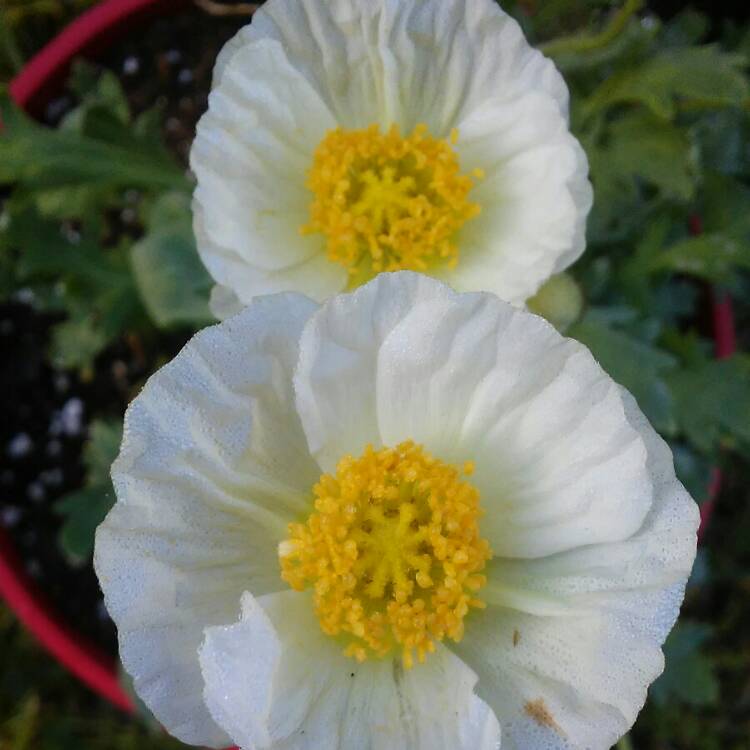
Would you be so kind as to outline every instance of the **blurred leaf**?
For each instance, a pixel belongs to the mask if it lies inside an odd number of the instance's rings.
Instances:
[[[552,57],[562,70],[567,72],[603,63],[612,59],[629,40],[628,36],[641,36],[647,30],[640,24],[631,20],[644,4],[643,0],[625,0],[624,4],[612,14],[606,26],[600,31],[593,33],[582,32],[545,42],[540,49],[545,55]],[[570,17],[571,0],[563,0],[558,3],[560,10],[557,26]],[[539,14],[547,13],[554,2],[546,2]]]
[[[104,332],[90,316],[76,319],[71,319],[58,324],[53,328],[50,346],[50,359],[55,367],[62,369],[80,369],[90,365],[107,344],[108,340]]]
[[[109,420],[97,419],[92,422],[89,428],[89,438],[84,448],[83,460],[87,470],[87,482],[93,484],[105,484],[110,481],[110,468],[119,451],[123,435],[123,425],[121,420]]]
[[[703,40],[710,30],[710,22],[707,16],[691,8],[686,8],[677,14],[664,25],[660,41],[663,46],[680,47],[697,44]]]
[[[687,584],[688,590],[709,585],[712,581],[713,573],[710,558],[710,554],[705,547],[697,550],[696,558]]]
[[[209,293],[213,283],[197,253],[189,212],[183,195],[168,195],[163,197],[152,210],[149,222],[149,232],[132,248],[132,265],[138,289],[148,312],[158,326],[167,327],[183,324],[199,326],[214,322],[208,306]]]
[[[31,197],[39,213],[46,218],[52,218],[60,220],[73,219],[84,216],[90,216],[96,211],[112,202],[114,191],[86,185],[48,189],[34,192]]]
[[[4,750],[30,750],[34,745],[34,740],[40,721],[41,708],[39,699],[37,695],[32,694],[25,699],[19,713],[6,722],[6,728],[10,735],[7,746],[4,742],[1,746]]]
[[[728,175],[747,174],[750,163],[750,145],[748,141],[750,135],[747,114],[739,108],[729,108],[704,114],[691,128],[691,133],[700,151],[702,169]]]
[[[661,189],[665,194],[683,200],[690,199],[694,190],[694,180],[692,172],[689,141],[681,131],[666,122],[660,121],[643,112],[632,112],[611,124],[608,155],[610,167],[615,173],[626,176],[639,177]]]
[[[708,209],[704,226],[720,226],[726,221],[725,232],[708,232],[695,236],[687,236],[687,226],[675,227],[674,217],[667,213],[661,213],[645,226],[635,247],[635,252],[622,263],[620,277],[623,284],[634,293],[643,295],[644,290],[653,290],[652,274],[673,273],[685,274],[716,283],[726,283],[732,280],[736,270],[750,267],[750,218],[742,210],[738,214],[718,212]],[[640,297],[644,304],[660,306],[646,297]],[[732,205],[728,195],[726,201],[716,200],[717,205]],[[740,208],[744,210],[744,202],[739,203]],[[729,178],[720,178],[722,183]]]
[[[0,300],[4,300],[10,297],[19,284],[17,269],[17,263],[14,249],[9,237],[8,231],[10,220],[7,210],[0,209]]]
[[[68,82],[68,88],[82,100],[80,105],[64,119],[61,127],[65,127],[69,118],[78,119],[90,108],[100,108],[110,112],[122,125],[130,122],[130,111],[126,95],[118,78],[112,71],[100,68],[84,60],[79,60],[74,63]]]
[[[55,511],[65,519],[60,532],[60,544],[67,557],[74,563],[79,563],[88,559],[92,553],[96,528],[102,522],[115,500],[114,492],[110,478],[110,466],[117,456],[122,438],[122,425],[121,421],[105,420],[96,420],[89,427],[89,437],[85,446],[83,458],[87,473],[84,487],[80,490],[67,494],[55,503]]]
[[[683,240],[654,255],[643,268],[647,272],[671,271],[689,274],[716,283],[728,282],[736,268],[750,269],[750,242],[742,242],[728,236],[719,234],[706,234]]]
[[[672,449],[677,476],[694,499],[700,504],[708,498],[709,487],[713,468],[709,461],[689,447],[682,444],[672,444]]]
[[[676,360],[665,352],[622,331],[616,329],[596,315],[596,311],[589,311],[582,321],[576,324],[567,333],[587,346],[603,368],[614,380],[629,390],[636,399],[640,407],[659,430],[666,434],[673,434],[676,427],[672,397],[665,381],[665,374],[676,367]]]
[[[590,113],[621,103],[639,103],[649,108],[654,115],[668,120],[675,116],[677,101],[685,100],[705,106],[721,106],[742,105],[750,93],[750,86],[742,71],[746,63],[742,55],[726,52],[714,45],[697,47],[682,47],[666,50],[647,60],[640,66],[621,71],[606,79],[592,95],[585,108]]]
[[[6,241],[19,253],[15,269],[22,281],[38,286],[42,281],[53,283],[60,294],[68,320],[53,328],[51,356],[57,366],[82,368],[91,364],[100,351],[116,336],[125,330],[136,327],[144,320],[144,313],[130,266],[127,248],[103,248],[94,233],[85,227],[70,234],[65,233],[58,222],[40,218],[36,212],[28,208],[15,211],[11,216],[6,232]]]
[[[604,66],[618,64],[624,59],[642,57],[653,41],[658,28],[645,26],[637,20],[632,20],[615,36],[606,40],[602,46],[585,49],[578,49],[560,45],[555,49],[552,45],[564,40],[553,40],[549,46],[543,44],[542,51],[553,59],[556,65],[567,77],[585,74]],[[575,108],[580,103],[577,99],[571,103]]]
[[[720,361],[708,360],[699,366],[670,371],[666,376],[675,400],[677,418],[683,432],[696,448],[708,455],[714,455],[723,439],[735,445],[738,441],[746,447],[750,446],[750,355],[738,354]]]
[[[66,518],[60,532],[59,542],[64,553],[71,563],[76,564],[86,561],[92,553],[96,528],[104,519],[114,502],[114,495],[111,485],[104,484],[100,485],[91,485],[63,497],[55,505],[55,511]]]
[[[160,194],[153,202],[147,212],[146,223],[149,230],[180,224],[186,227],[192,226],[192,196],[189,192],[171,191]]]
[[[700,199],[700,213],[704,231],[709,234],[718,233],[731,237],[739,241],[750,242],[750,187],[735,178],[719,174],[711,173],[704,176]]]
[[[163,146],[162,128],[162,124],[164,116],[163,107],[157,104],[155,107],[145,111],[135,118],[132,127],[133,133],[141,142],[154,144],[154,146]]]
[[[21,183],[26,189],[43,190],[85,186],[102,188],[123,187],[140,187],[157,189],[186,187],[186,179],[180,168],[165,152],[159,156],[136,146],[138,142],[113,143],[74,133],[46,128],[37,124],[18,110],[5,95],[0,95],[0,115],[4,123],[4,129],[0,134],[0,183]]]
[[[594,205],[589,222],[589,236],[600,242],[612,242],[620,235],[640,236],[643,224],[653,210],[650,204],[655,188],[661,196],[685,203],[694,196],[696,176],[689,139],[683,131],[668,122],[657,119],[645,111],[631,111],[620,117],[584,142],[588,154],[592,181],[595,193]]]
[[[119,80],[113,72],[100,69],[86,62],[79,61],[74,67],[70,83],[71,89],[81,98],[81,102],[65,116],[59,127],[60,132],[68,133],[70,137],[108,143],[120,150],[126,149],[139,154],[141,158],[152,158],[158,163],[172,162],[162,143],[160,136],[155,138],[153,132],[145,127],[149,124],[148,117],[156,110],[145,112],[135,124],[131,124],[128,102]],[[61,187],[36,187],[30,191],[29,196],[43,216],[61,219],[88,217],[115,202],[118,189],[124,187],[119,181],[106,189],[101,186],[101,179],[85,181],[78,185],[65,184]]]
[[[75,277],[95,287],[116,286],[127,268],[117,257],[115,253],[104,250],[89,231],[76,232],[71,236],[66,236],[58,222],[43,220],[34,210],[23,210],[13,214],[9,221],[8,239],[19,251],[18,271],[22,278],[29,279],[38,276],[54,277],[56,281],[63,277]]]
[[[712,660],[700,651],[701,647],[712,635],[711,628],[707,625],[686,621],[679,622],[669,636],[664,646],[666,664],[664,673],[655,681],[650,690],[650,697],[659,705],[674,702],[693,707],[715,706],[719,698],[719,683]]]
[[[691,168],[690,142],[682,131],[669,123],[657,119],[645,112],[634,111],[627,114],[612,123],[608,131],[608,139],[601,151],[595,153],[592,168],[595,180],[629,181],[638,177],[656,186],[666,194],[687,201],[694,192],[694,180]]]
[[[653,297],[650,303],[650,309],[653,315],[667,325],[676,326],[684,319],[692,320],[698,310],[701,296],[700,291],[696,284],[686,279],[671,279],[653,289]]]

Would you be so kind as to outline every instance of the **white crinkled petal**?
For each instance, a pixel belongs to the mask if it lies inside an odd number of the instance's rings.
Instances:
[[[198,246],[212,249],[201,257],[213,278],[225,281],[217,286],[222,290],[212,297],[212,311],[218,317],[226,319],[235,310],[252,301],[255,297],[303,288],[306,295],[317,301],[322,301],[340,291],[346,284],[347,275],[342,266],[331,262],[322,254],[317,254],[297,264],[274,270],[263,269],[250,263],[231,250],[211,245],[204,226],[205,207],[196,201],[193,206],[194,229]]]
[[[455,294],[447,286],[418,274],[383,275],[353,294],[338,296],[315,313],[303,334],[295,383],[299,410],[312,452],[327,472],[347,453],[359,454],[367,443],[393,445],[412,438],[442,459],[459,464],[469,460],[476,464],[472,481],[480,491],[486,512],[482,530],[498,556],[535,558],[590,543],[623,540],[639,528],[653,501],[653,477],[646,464],[646,448],[637,428],[625,413],[621,392],[580,343],[562,337],[549,323],[486,294]]]
[[[377,123],[386,128],[394,123],[409,131],[418,123],[426,123],[436,137],[447,137],[454,126],[493,94],[509,102],[528,90],[537,90],[554,101],[560,112],[567,116],[568,90],[554,64],[527,43],[518,24],[491,0],[414,0],[408,3],[390,0],[270,0],[255,14],[252,24],[244,29],[217,65],[221,81],[236,61],[237,49],[246,44],[269,38],[282,44],[292,65],[300,70],[344,128],[357,128]]]
[[[321,633],[310,597],[293,591],[256,598],[248,594],[243,597],[241,622],[230,626],[208,628],[199,656],[205,681],[205,699],[215,719],[243,750],[319,750],[496,750],[500,745],[500,728],[492,711],[473,692],[477,676],[443,646],[418,668],[405,673],[398,661],[384,660],[359,664],[342,656],[340,643]]]
[[[153,375],[127,412],[122,450],[111,471],[118,501],[96,534],[95,565],[108,610],[118,628],[122,663],[133,678],[136,692],[171,733],[188,743],[223,747],[228,737],[212,720],[202,700],[202,680],[196,654],[206,626],[235,621],[242,592],[250,588],[260,594],[281,588],[276,549],[291,519],[308,512],[309,490],[320,474],[308,451],[293,401],[291,379],[301,329],[316,304],[298,295],[288,294],[259,300],[233,319],[197,334],[171,363]]]
[[[420,311],[429,316],[433,307],[438,309],[448,300],[455,296],[448,287],[422,275],[404,272],[396,274],[383,274],[351,294],[340,295],[328,301],[311,320],[304,330],[300,343],[300,355],[294,382],[298,409],[311,451],[324,471],[334,471],[339,459],[348,454],[360,455],[368,443],[378,447],[382,444],[378,423],[378,396],[376,392],[376,378],[379,367],[379,351],[383,341],[406,319],[412,320]]]
[[[481,214],[465,225],[457,237],[461,257],[455,269],[443,270],[438,274],[459,291],[483,290],[492,292],[518,306],[535,293],[548,278],[573,263],[585,250],[586,219],[592,204],[593,194],[588,178],[587,158],[579,143],[568,131],[567,122],[552,100],[532,90],[509,102],[498,99],[489,100],[458,125],[460,136],[457,147],[463,170],[483,169],[484,175],[470,195],[482,208]]]
[[[244,307],[233,291],[228,287],[220,285],[215,285],[212,289],[210,295],[209,305],[211,313],[219,320],[225,320],[240,312]]]
[[[198,180],[194,198],[195,226],[198,248],[204,263],[218,283],[231,288],[243,303],[248,303],[254,295],[294,289],[320,299],[345,287],[346,271],[324,260],[324,240],[319,236],[303,237],[298,230],[308,222],[310,194],[304,184],[315,147],[335,122],[320,99],[297,70],[290,65],[280,44],[269,39],[240,48],[210,96],[208,113],[200,120],[191,154],[191,166]]]
[[[315,149],[328,129],[399,125],[404,133],[424,122],[435,137],[447,138],[454,127],[460,130],[458,149],[462,170],[483,169],[487,176],[470,194],[483,210],[457,236],[460,258],[456,271],[438,269],[437,274],[461,290],[489,290],[518,305],[534,294],[545,280],[577,259],[584,249],[585,223],[592,201],[586,156],[568,130],[568,90],[555,65],[527,43],[518,24],[492,0],[269,0],[218,56],[208,113],[200,123],[191,162],[198,179],[196,229],[201,256],[217,282],[231,287],[244,303],[257,294],[295,288],[320,301],[346,287],[347,277],[344,268],[327,260],[323,236],[301,236],[298,229],[307,223],[312,194],[304,187]]]
[[[493,559],[488,571],[489,583],[482,593],[490,607],[472,618],[465,639],[455,650],[480,674],[479,692],[498,713],[504,733],[504,749],[521,750],[531,747],[608,749],[634,722],[650,684],[663,670],[662,644],[676,620],[695,553],[698,509],[675,477],[670,450],[646,422],[630,395],[625,394],[622,399],[648,450],[648,467],[654,479],[653,506],[640,528],[628,538],[616,543],[592,545],[534,560]],[[535,710],[544,705],[547,715]]]
[[[438,282],[409,273],[383,275],[351,295],[341,295],[313,315],[303,333],[295,382],[300,413],[312,449],[324,468],[330,468],[348,440],[354,454],[363,440],[390,446],[411,438],[441,459],[458,464],[474,461],[473,484],[479,488],[483,507],[481,534],[488,538],[496,555],[487,568],[488,582],[481,594],[489,610],[468,616],[465,639],[454,649],[479,675],[478,693],[495,709],[504,731],[504,745],[516,749],[607,748],[631,725],[663,663],[661,646],[677,615],[695,552],[698,509],[675,477],[671,453],[644,418],[631,396],[609,379],[582,345],[559,335],[546,321],[484,294],[456,294]],[[343,425],[343,443],[333,425]]]

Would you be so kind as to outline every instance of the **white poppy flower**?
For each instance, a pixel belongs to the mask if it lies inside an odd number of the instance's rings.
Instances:
[[[217,62],[208,111],[199,124],[190,162],[198,182],[194,202],[195,228],[201,258],[217,282],[212,309],[223,318],[259,294],[296,290],[320,301],[373,277],[378,271],[415,270],[442,278],[461,291],[486,290],[520,306],[551,276],[573,263],[584,250],[586,219],[592,199],[586,156],[568,128],[568,90],[554,64],[528,45],[517,23],[490,0],[268,0],[222,52]]]
[[[546,321],[485,293],[458,294],[429,277],[403,272],[385,275],[322,306],[294,293],[262,297],[240,314],[195,336],[173,362],[154,375],[128,410],[122,449],[112,471],[118,501],[97,533],[95,564],[110,613],[118,626],[122,659],[139,695],[170,732],[188,743],[258,749],[490,750],[502,749],[608,748],[631,726],[664,662],[660,647],[676,618],[695,553],[698,511],[674,473],[670,451],[642,415],[631,396],[609,378],[580,343],[564,338]]]
[[[490,750],[502,748],[607,748],[631,726],[663,661],[660,647],[675,620],[695,553],[698,510],[675,476],[670,452],[623,389],[610,380],[582,345],[559,335],[547,322],[486,294],[458,294],[424,275],[387,274],[320,307],[297,293],[262,297],[232,319],[198,334],[172,362],[153,376],[127,412],[122,450],[112,470],[118,501],[97,533],[95,564],[110,613],[118,626],[122,660],[143,700],[171,733],[192,744],[250,749]]]

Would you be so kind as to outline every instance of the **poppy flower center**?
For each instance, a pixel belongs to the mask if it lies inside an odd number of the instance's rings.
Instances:
[[[357,130],[337,129],[329,132],[316,149],[307,184],[314,196],[310,209],[310,222],[300,229],[303,235],[320,233],[326,237],[328,258],[348,268],[352,287],[382,272],[402,270],[425,271],[438,264],[453,268],[458,261],[458,249],[454,241],[456,232],[480,211],[479,205],[470,201],[467,195],[483,172],[477,169],[469,176],[461,173],[457,154],[453,147],[459,136],[455,129],[449,141],[432,138],[425,124],[419,124],[409,136],[402,136],[396,124],[383,134],[377,125]]]
[[[313,587],[315,608],[325,634],[344,637],[346,654],[360,661],[382,657],[400,649],[405,668],[413,666],[415,653],[420,663],[446,637],[458,642],[464,634],[464,619],[471,608],[485,606],[476,594],[487,581],[481,572],[492,554],[488,543],[479,535],[479,493],[464,477],[474,469],[469,462],[460,470],[435,458],[409,440],[393,448],[367,448],[361,457],[344,456],[339,462],[335,476],[324,474],[314,488],[314,510],[305,523],[290,523],[289,538],[278,547],[283,578],[295,591]]]

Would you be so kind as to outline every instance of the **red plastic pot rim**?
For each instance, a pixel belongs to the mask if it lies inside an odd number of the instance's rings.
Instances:
[[[133,701],[120,684],[115,660],[103,654],[92,644],[72,631],[61,619],[27,575],[7,533],[0,529],[0,595],[23,624],[54,657],[73,674],[111,704],[127,712],[134,712]],[[72,62],[78,56],[95,54],[136,24],[151,16],[175,11],[190,4],[190,0],[104,0],[70,24],[26,65],[10,86],[10,92],[16,104],[35,114],[65,78]],[[717,358],[729,357],[737,349],[731,302],[727,295],[716,293],[713,306],[713,319]],[[715,504],[721,481],[720,473],[715,469],[708,500],[701,508],[700,540]],[[694,233],[700,233],[700,221],[696,217],[690,225]]]
[[[27,63],[10,85],[10,94],[17,104],[33,114],[38,112],[40,106],[55,88],[64,82],[71,64],[76,57],[91,55],[106,49],[107,45],[121,36],[124,32],[151,16],[175,11],[190,4],[190,0],[104,0],[85,12],[67,26],[47,45]]]

